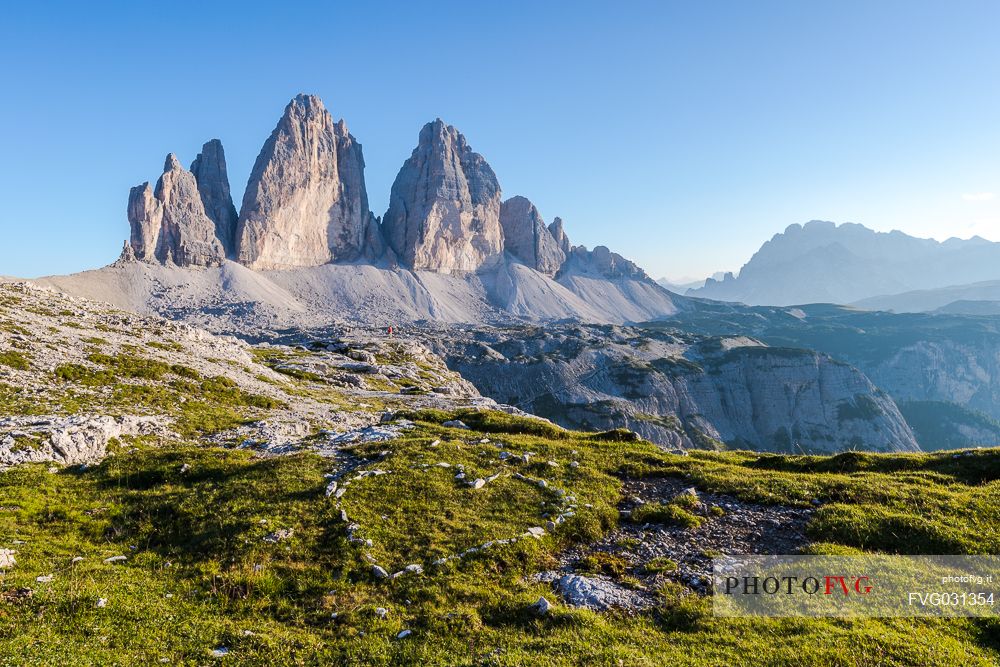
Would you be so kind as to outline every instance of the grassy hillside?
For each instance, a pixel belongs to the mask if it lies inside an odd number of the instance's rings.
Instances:
[[[635,615],[599,614],[557,604],[554,613],[539,619],[528,608],[542,594],[556,600],[548,586],[529,578],[572,544],[594,540],[615,525],[623,480],[677,475],[698,487],[748,500],[806,506],[822,503],[808,529],[813,551],[877,550],[898,553],[996,553],[1000,545],[1000,453],[989,449],[961,456],[846,454],[830,458],[700,452],[684,457],[663,454],[651,446],[547,429],[497,413],[461,415],[476,431],[449,429],[439,424],[447,415],[429,413],[397,441],[355,446],[348,454],[366,462],[356,469],[392,471],[355,480],[340,500],[348,523],[325,492],[332,461],[309,453],[263,459],[245,451],[138,440],[97,467],[49,471],[45,465],[25,465],[0,474],[0,535],[17,550],[18,565],[0,583],[0,664],[344,664],[526,664],[544,655],[546,664],[996,664],[1000,627],[990,620],[725,620],[711,617],[708,601],[664,580],[655,609]],[[575,495],[579,512],[540,539],[524,538],[439,567],[433,561],[488,541],[520,536],[557,502],[557,487]],[[548,479],[547,490],[505,474],[481,490],[454,482],[454,466],[461,464],[470,477],[505,469]],[[392,572],[412,563],[423,565],[423,574],[376,580],[366,554]],[[494,440],[510,449],[536,452],[538,462],[498,464]],[[355,533],[373,541],[371,547],[348,540],[348,524],[355,523]],[[293,531],[288,539],[270,543],[264,538],[281,528]],[[222,659],[210,654],[223,646],[230,652]],[[122,563],[103,562],[116,555],[128,556]],[[52,574],[50,584],[35,579]]]
[[[757,536],[795,531],[765,518],[795,516],[803,532],[796,544],[806,552],[1000,553],[1000,450],[911,455],[843,454],[832,457],[800,457],[731,452],[666,453],[628,432],[580,433],[494,409],[425,349],[396,340],[338,342],[307,348],[260,347],[26,288],[0,287],[0,460],[19,462],[0,471],[0,550],[12,551],[17,563],[0,571],[0,665],[432,665],[763,665],[992,665],[1000,661],[1000,624],[983,620],[739,620],[715,618],[688,573],[710,562],[712,549],[702,538],[742,517]],[[598,612],[572,606],[535,575],[565,567],[605,579],[645,603],[635,610]],[[72,416],[94,420],[152,418],[152,427],[103,439],[82,465],[42,437],[75,433]],[[686,561],[644,550],[649,542],[683,545]],[[554,604],[549,614],[537,615],[531,607],[542,595]],[[704,502],[674,492],[692,485]]]

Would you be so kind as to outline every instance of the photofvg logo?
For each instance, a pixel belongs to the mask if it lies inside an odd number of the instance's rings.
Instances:
[[[972,616],[997,616],[1000,612],[1000,556],[897,556],[891,555],[791,556],[723,556],[713,560],[713,611],[718,616],[821,617]]]
[[[799,594],[812,595],[835,595],[842,594],[846,596],[854,594],[866,595],[872,591],[871,577],[863,575],[828,575],[819,576],[807,576],[801,579],[797,576],[767,576],[762,578],[758,576],[730,576],[725,578],[724,590],[727,595],[739,594],[746,595],[795,595]]]

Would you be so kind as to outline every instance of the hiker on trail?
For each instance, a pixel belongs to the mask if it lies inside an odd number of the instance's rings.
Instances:
[[[387,332],[389,337],[393,337],[394,333],[394,331],[393,326],[390,325]]]

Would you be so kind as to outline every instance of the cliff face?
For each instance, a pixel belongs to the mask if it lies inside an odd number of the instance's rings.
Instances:
[[[527,198],[516,196],[503,202],[500,211],[500,220],[504,236],[505,250],[531,268],[553,277],[562,265],[566,257],[558,242],[549,231],[536,207]]]
[[[221,264],[226,259],[226,250],[216,233],[216,223],[207,215],[195,176],[181,166],[176,156],[170,153],[167,157],[163,172],[154,189],[147,183],[131,189],[128,206],[128,216],[131,228],[131,243],[136,259],[145,261],[170,262],[183,266],[212,266]]]
[[[382,221],[386,239],[402,264],[413,269],[445,272],[470,271],[497,264],[501,260],[504,242],[500,218],[501,190],[495,175],[482,156],[472,151],[463,135],[453,128],[436,119],[421,130],[418,144],[399,172],[392,187],[389,208]]]
[[[364,177],[364,163],[361,146],[349,132],[344,121],[335,122],[318,97],[300,94],[288,104],[280,121],[258,156],[244,196],[236,233],[237,258],[242,263],[255,269],[281,269],[355,260],[364,257],[368,238],[378,231],[369,209]]]
[[[214,139],[203,145],[202,151],[193,162],[190,170],[196,180],[198,189],[206,214],[214,223],[216,236],[223,245],[227,257],[232,258],[235,254],[235,238],[238,215],[232,199],[224,151],[221,141]]]
[[[814,352],[765,347],[750,339],[683,337],[622,327],[563,326],[540,329],[482,330],[437,341],[450,366],[472,382],[484,394],[568,426],[588,429],[629,428],[660,444],[677,447],[715,447],[719,442],[736,447],[782,452],[835,452],[850,449],[885,451],[918,451],[913,434],[893,401],[855,368]]]

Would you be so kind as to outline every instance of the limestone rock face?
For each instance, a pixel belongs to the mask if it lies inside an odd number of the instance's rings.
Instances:
[[[214,139],[203,145],[202,151],[193,162],[190,170],[195,177],[206,215],[215,223],[216,235],[223,245],[227,257],[234,257],[235,235],[238,215],[232,199],[227,171],[225,156],[221,141]]]
[[[282,117],[257,158],[244,196],[236,233],[236,257],[242,263],[254,269],[277,269],[318,265],[339,261],[351,261],[364,256],[366,236],[372,233],[372,220],[365,186],[362,147],[349,132],[344,121],[335,122],[318,97],[299,94],[288,104]]]
[[[182,266],[212,266],[222,264],[226,255],[222,242],[217,238],[215,224],[207,215],[193,174],[183,168],[174,154],[168,154],[163,172],[154,189],[148,183],[132,188],[129,199],[128,216],[131,227],[132,245],[136,258],[145,261],[172,262]]]
[[[576,246],[571,249],[567,261],[563,267],[562,272],[573,271],[579,273],[595,275],[610,279],[622,278],[645,281],[651,281],[647,274],[636,264],[616,253],[611,252],[606,246],[597,246],[591,251],[583,246]]]
[[[569,256],[572,247],[569,239],[564,230],[564,225],[561,217],[556,217],[548,228],[550,235],[555,239],[557,246],[561,249],[565,256]]]
[[[382,223],[387,242],[403,264],[411,268],[445,272],[473,271],[501,260],[504,242],[500,218],[501,190],[495,174],[482,156],[472,151],[463,135],[439,119],[422,127],[417,146],[401,168],[392,187],[389,206]]]
[[[557,241],[549,231],[537,209],[528,199],[516,195],[501,204],[500,220],[504,236],[505,249],[514,256],[524,262],[530,267],[551,276],[555,275],[564,262],[566,256]]]

